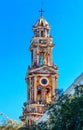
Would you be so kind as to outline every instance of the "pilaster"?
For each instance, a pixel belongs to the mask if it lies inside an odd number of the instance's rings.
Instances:
[[[56,82],[55,78],[56,77],[52,76],[52,95],[56,95],[55,94]]]
[[[37,78],[35,74],[34,79],[34,100],[36,103],[37,93],[37,88],[36,84]]]

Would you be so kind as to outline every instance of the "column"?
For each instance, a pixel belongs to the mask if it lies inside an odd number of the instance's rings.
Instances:
[[[56,77],[52,76],[52,95],[56,95],[55,94],[56,82],[55,78]]]
[[[50,55],[49,61],[50,59],[49,63],[50,61],[50,65],[52,65],[52,48],[50,48],[50,54],[49,57]]]
[[[39,65],[39,46],[37,49],[37,65]],[[38,44],[39,44],[39,43],[38,42]]]
[[[29,78],[29,88],[30,88],[29,90],[30,92],[29,91],[30,95],[29,100],[31,100],[31,78]]]
[[[36,85],[37,77],[35,75],[34,80],[34,101],[36,101],[37,93],[37,86]]]

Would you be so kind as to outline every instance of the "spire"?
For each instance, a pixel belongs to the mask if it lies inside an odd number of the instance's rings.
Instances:
[[[41,15],[40,15],[42,18],[44,10],[41,8],[41,10],[39,10],[39,11]]]

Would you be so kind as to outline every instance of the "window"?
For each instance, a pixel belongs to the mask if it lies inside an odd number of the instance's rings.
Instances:
[[[44,33],[45,32],[41,31],[41,37],[44,37]]]

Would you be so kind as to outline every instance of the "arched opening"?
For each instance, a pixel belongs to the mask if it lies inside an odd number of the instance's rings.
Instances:
[[[41,31],[41,37],[44,37],[44,33],[45,32]]]
[[[42,65],[44,64],[44,56],[41,54],[39,57],[39,64]]]
[[[41,22],[41,26],[43,26],[43,22]]]
[[[37,99],[39,103],[40,105],[42,101],[41,96],[42,92],[42,88],[40,87],[38,87],[37,90]]]

